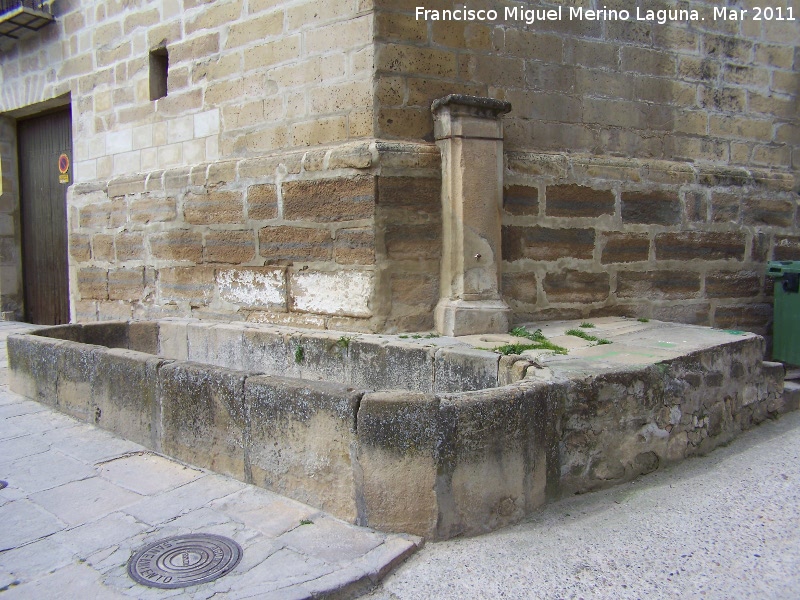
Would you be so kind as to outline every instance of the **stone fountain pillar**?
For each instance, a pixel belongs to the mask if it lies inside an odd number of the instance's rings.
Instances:
[[[508,102],[487,98],[453,94],[434,101],[431,108],[434,116],[434,134],[442,159],[442,198],[443,244],[441,267],[440,298],[435,310],[435,327],[441,335],[460,335],[508,332],[512,312],[500,296],[501,250],[501,224],[503,173],[503,134],[502,115],[512,110]]]

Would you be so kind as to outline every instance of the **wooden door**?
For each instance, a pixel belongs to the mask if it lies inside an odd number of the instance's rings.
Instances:
[[[67,187],[72,181],[72,147],[71,112],[68,108],[18,122],[17,131],[20,179],[20,195],[22,235],[23,283],[26,321],[37,324],[59,324],[69,322],[69,295],[68,286],[66,196]]]

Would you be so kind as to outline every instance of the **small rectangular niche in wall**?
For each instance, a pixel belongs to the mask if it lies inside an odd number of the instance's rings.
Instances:
[[[164,46],[151,51],[149,57],[149,78],[150,100],[156,100],[167,96],[167,83],[169,62],[167,49]]]

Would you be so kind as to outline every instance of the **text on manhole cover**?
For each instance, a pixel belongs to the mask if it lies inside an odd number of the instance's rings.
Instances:
[[[226,537],[210,534],[191,534],[167,538],[150,544],[136,552],[128,562],[128,572],[130,577],[139,583],[147,586],[159,588],[180,588],[212,581],[226,574],[235,568],[242,556],[242,549],[236,542]]]

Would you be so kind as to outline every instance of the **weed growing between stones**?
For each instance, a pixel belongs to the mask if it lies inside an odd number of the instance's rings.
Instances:
[[[594,324],[590,322],[584,322],[580,324],[581,329],[582,328],[594,328],[596,327],[595,324]]]
[[[516,337],[526,338],[534,343],[526,344],[522,343],[516,344],[507,344],[494,349],[494,351],[505,355],[516,354],[520,354],[524,351],[533,349],[540,350],[548,350],[558,354],[566,355],[568,350],[549,341],[542,333],[540,329],[530,333],[525,327],[516,327],[511,330],[510,334]]]
[[[294,354],[294,358],[295,362],[299,364],[303,361],[304,357],[304,350],[302,346],[298,346],[295,350]]]
[[[491,350],[498,353],[505,355],[518,355],[527,350],[536,349],[540,348],[535,344],[507,344],[493,349]]]
[[[597,345],[611,344],[611,341],[603,338],[599,338],[591,335],[580,329],[570,329],[565,332],[566,335],[570,335],[581,338],[588,341],[592,342],[596,342],[596,346]]]

